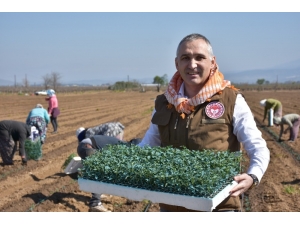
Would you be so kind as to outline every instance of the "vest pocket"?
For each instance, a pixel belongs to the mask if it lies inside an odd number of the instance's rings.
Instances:
[[[170,111],[170,113],[162,112],[156,112],[153,116],[151,122],[154,124],[158,125],[159,132],[160,134],[162,145],[163,146],[171,145],[170,144],[171,138],[171,134],[170,129],[174,129],[175,124],[170,124],[170,122],[172,114]]]

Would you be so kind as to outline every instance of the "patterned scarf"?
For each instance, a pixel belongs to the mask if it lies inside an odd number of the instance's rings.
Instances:
[[[164,94],[169,102],[168,108],[172,107],[173,104],[177,111],[181,113],[181,117],[184,118],[185,114],[189,114],[194,111],[194,107],[198,105],[203,103],[211,98],[215,94],[225,89],[225,87],[231,86],[230,81],[224,80],[224,77],[222,73],[218,71],[218,67],[214,68],[211,72],[208,80],[204,86],[199,92],[198,94],[191,98],[186,98],[179,95],[178,94],[183,81],[179,72],[177,71],[172,78]]]

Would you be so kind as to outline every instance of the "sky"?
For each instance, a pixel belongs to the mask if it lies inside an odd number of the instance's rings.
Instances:
[[[274,11],[267,5],[255,5],[256,1],[244,2],[245,6],[235,10],[223,10],[222,3],[215,1],[216,6],[210,5],[202,8],[199,1],[191,1],[193,8],[188,0],[184,2],[174,1],[174,8],[152,1],[153,5],[146,1],[143,7],[132,8],[125,7],[122,2],[112,1],[110,5],[87,5],[81,6],[76,3],[74,8],[67,4],[62,6],[55,1],[36,7],[22,4],[17,7],[16,1],[12,0],[10,4],[0,10],[0,79],[14,81],[14,76],[19,83],[26,76],[30,84],[37,83],[42,83],[42,77],[53,72],[60,73],[62,83],[70,83],[78,81],[95,80],[105,83],[133,80],[143,83],[152,83],[154,77],[166,74],[170,80],[176,71],[174,60],[177,46],[182,38],[191,33],[200,33],[207,37],[211,42],[220,70],[227,77],[225,73],[257,69],[265,69],[272,68],[295,61],[300,60],[300,14],[296,5],[289,4],[289,8],[275,4]],[[187,9],[192,8],[193,12]]]

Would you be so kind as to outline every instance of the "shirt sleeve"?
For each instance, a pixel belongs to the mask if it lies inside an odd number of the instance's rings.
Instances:
[[[282,122],[280,125],[280,130],[279,137],[277,138],[281,139],[283,132],[284,128]]]
[[[150,125],[144,136],[142,140],[142,141],[137,145],[141,147],[148,146],[152,147],[156,146],[160,146],[161,144],[160,136],[159,134],[158,127],[157,125],[150,122]],[[152,118],[155,112],[156,112],[155,109],[154,109],[152,113]]]
[[[293,125],[290,119],[286,117],[283,117],[282,120],[282,122],[286,124],[291,128],[293,127]]]
[[[25,142],[26,138],[27,138],[25,134],[20,134],[19,141],[19,151],[21,156],[24,156],[25,154]]]
[[[238,93],[234,109],[233,120],[234,133],[237,137],[238,141],[242,144],[250,160],[249,168],[246,173],[255,174],[260,181],[266,170],[268,166],[270,159],[270,153],[265,140],[263,139],[260,131],[257,127],[254,117],[248,105],[242,95]]]
[[[53,98],[50,98],[49,101],[48,113],[51,114],[53,110]]]
[[[50,118],[48,113],[47,110],[44,109],[44,116],[46,124],[48,124],[50,122]]]

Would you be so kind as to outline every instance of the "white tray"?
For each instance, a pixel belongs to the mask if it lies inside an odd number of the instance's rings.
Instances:
[[[73,157],[73,158],[67,166],[64,171],[67,174],[72,174],[77,172],[78,168],[82,168],[81,157],[77,156],[78,157]]]
[[[183,195],[159,192],[136,188],[129,187],[90,180],[79,178],[78,182],[80,190],[88,192],[101,194],[103,193],[118,196],[124,197],[128,199],[136,201],[149,200],[154,203],[162,203],[179,206],[182,206],[189,209],[200,211],[211,211],[218,205],[227,197],[229,196],[229,191],[238,183],[234,181],[226,187],[214,197],[211,200],[210,198],[196,197]]]

